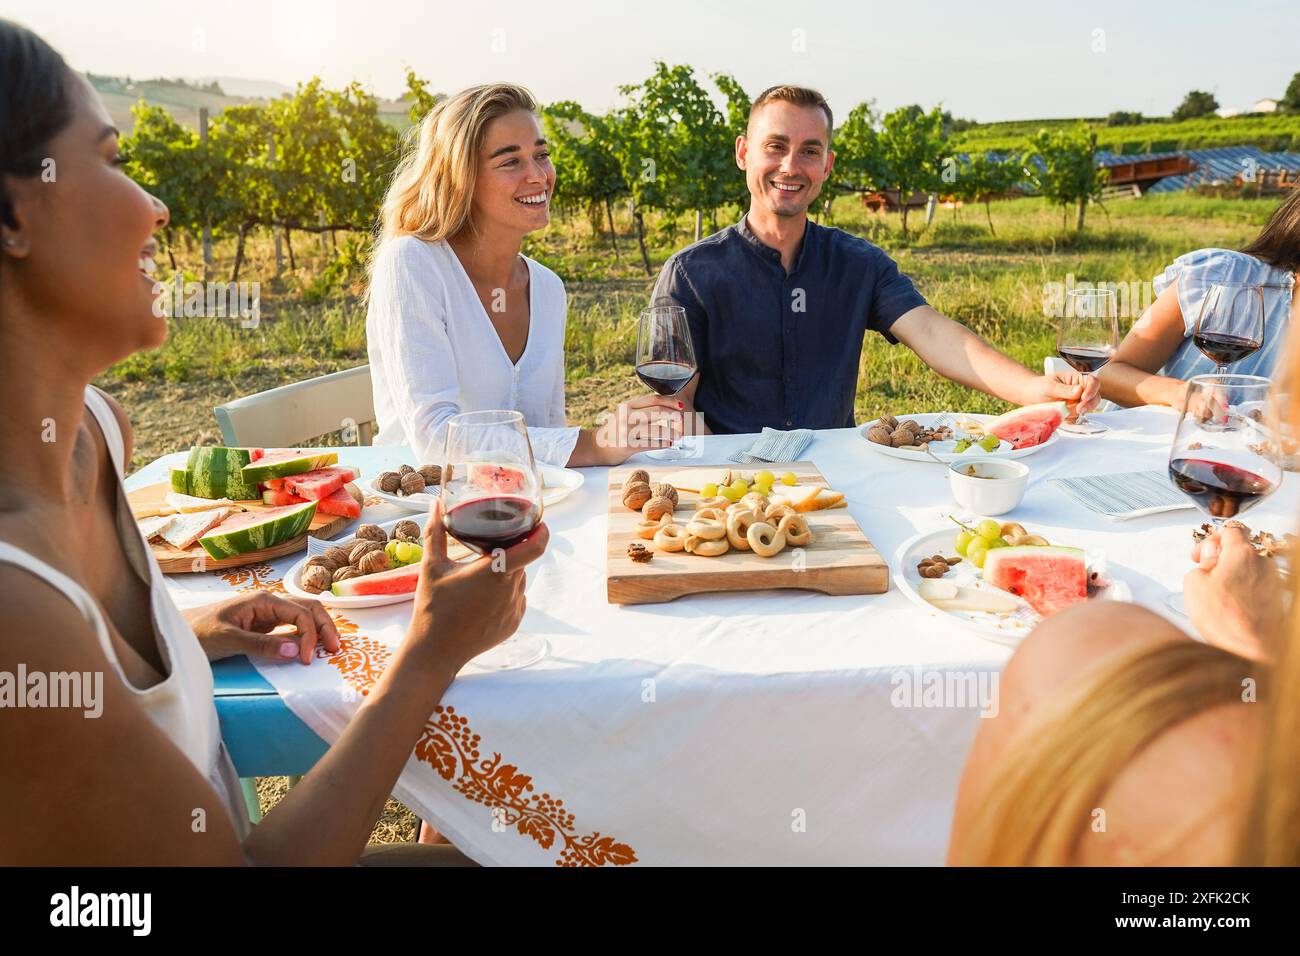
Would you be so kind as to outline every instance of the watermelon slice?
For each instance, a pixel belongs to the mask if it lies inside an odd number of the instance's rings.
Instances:
[[[284,490],[268,489],[263,492],[262,497],[263,502],[268,505],[277,507],[304,503],[305,499],[300,498]]]
[[[341,488],[347,482],[352,481],[360,476],[359,470],[349,466],[331,466],[284,478],[283,489],[305,500],[322,500]]]
[[[1087,598],[1087,573],[1084,553],[1081,549],[1057,546],[1014,546],[987,551],[982,577],[993,586],[1023,598],[1041,615],[1048,616]]]
[[[242,513],[227,519],[201,537],[198,543],[215,559],[236,556],[274,546],[306,532],[315,516],[317,506],[314,501],[301,504]]]
[[[188,495],[192,494],[189,481],[189,471],[184,468],[172,467],[169,471],[169,481],[171,489],[179,494]]]
[[[228,498],[239,500],[251,500],[259,497],[255,482],[245,480],[241,469],[251,461],[251,451],[246,448],[233,448],[221,446],[196,446],[191,448],[186,465],[188,493],[196,496],[215,499]]]
[[[249,448],[250,457],[250,461],[256,461],[263,457],[265,453],[265,450],[260,448]]]
[[[243,466],[242,473],[244,480],[252,483],[265,482],[270,479],[282,478],[307,472],[337,463],[338,457],[337,452],[305,452],[293,449],[269,449],[255,462],[251,462]]]
[[[341,487],[318,501],[318,509],[320,513],[351,518],[360,518],[362,505],[347,487]]]
[[[468,470],[468,480],[471,485],[504,494],[518,493],[523,489],[525,481],[524,475],[519,469],[493,465],[471,464]]]
[[[1068,414],[1067,404],[1063,400],[1026,406],[1007,413],[984,425],[986,432],[1010,443],[1016,449],[1030,447],[1046,442],[1064,421]]]
[[[283,489],[286,479],[280,478],[271,478],[261,483],[264,490],[274,490],[278,491]]]
[[[332,585],[332,593],[338,597],[351,596],[390,595],[413,593],[418,585],[420,564],[412,564],[372,574],[349,578]]]

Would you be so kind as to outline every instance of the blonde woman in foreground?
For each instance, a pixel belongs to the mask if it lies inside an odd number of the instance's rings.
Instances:
[[[495,84],[472,87],[435,105],[419,126],[414,147],[399,164],[382,209],[382,236],[372,264],[367,335],[379,432],[376,444],[407,444],[422,462],[438,462],[448,419],[460,412],[507,408],[523,413],[536,457],[555,466],[617,465],[637,451],[666,446],[671,440],[649,436],[681,431],[681,403],[653,395],[628,402],[616,420],[634,424],[628,435],[611,435],[566,426],[564,387],[566,292],[557,274],[519,252],[525,235],[547,226],[556,177],[531,94],[519,85]]]
[[[1190,618],[1206,642],[1197,642],[1163,618],[1136,605],[1108,603],[1083,604],[1046,620],[1017,650],[1001,677],[999,716],[982,722],[960,784],[948,859],[955,865],[1300,865],[1300,613],[1284,611],[1284,584],[1272,559],[1258,556],[1241,530],[1230,527],[1194,548],[1184,591]],[[1293,336],[1283,361],[1292,376],[1300,370],[1300,341]],[[1300,422],[1300,393],[1292,393],[1290,405],[1279,411],[1293,423]]]

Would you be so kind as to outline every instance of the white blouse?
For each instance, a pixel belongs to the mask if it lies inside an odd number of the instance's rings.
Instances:
[[[447,420],[461,412],[504,409],[522,412],[536,459],[559,467],[567,464],[580,430],[566,426],[564,387],[564,347],[567,304],[563,283],[555,273],[529,258],[529,331],[525,348],[517,363],[512,363],[467,273],[449,244],[404,236],[384,242],[374,262],[367,319],[367,341],[378,430],[375,444],[410,446],[420,464],[441,462]]]

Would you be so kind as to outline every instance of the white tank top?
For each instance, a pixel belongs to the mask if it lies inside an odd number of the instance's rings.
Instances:
[[[216,789],[241,840],[249,833],[250,825],[238,779],[222,741],[213,698],[213,683],[210,665],[194,633],[168,593],[161,572],[135,522],[125,498],[120,476],[124,473],[124,442],[116,417],[101,395],[87,386],[84,401],[98,422],[118,474],[116,525],[127,556],[138,572],[149,577],[151,616],[166,671],[165,680],[144,690],[136,689],[126,678],[114,649],[103,610],[95,599],[72,578],[9,543],[0,542],[0,561],[15,564],[49,583],[73,603],[92,627],[113,672],[152,722],[170,739]]]

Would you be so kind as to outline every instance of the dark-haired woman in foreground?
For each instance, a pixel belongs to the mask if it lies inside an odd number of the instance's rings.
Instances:
[[[132,352],[159,347],[166,335],[166,321],[153,313],[154,286],[142,267],[168,211],[120,171],[116,133],[94,90],[34,33],[0,20],[0,402],[0,594],[0,672],[102,674],[101,714],[88,719],[79,707],[5,709],[0,726],[0,865],[351,864],[361,858],[369,834],[431,711],[465,661],[513,633],[524,610],[525,566],[546,549],[546,527],[507,553],[507,573],[495,573],[489,561],[450,564],[440,515],[432,515],[411,626],[392,664],[326,757],[256,828],[250,828],[234,772],[220,739],[208,660],[243,652],[311,661],[316,645],[337,651],[339,635],[320,605],[264,595],[240,597],[189,616],[179,613],[132,519],[120,479],[130,452],[130,426],[116,403],[89,385],[94,376]],[[403,862],[465,862],[447,847],[412,847]],[[282,623],[297,628],[291,637],[265,633]]]

